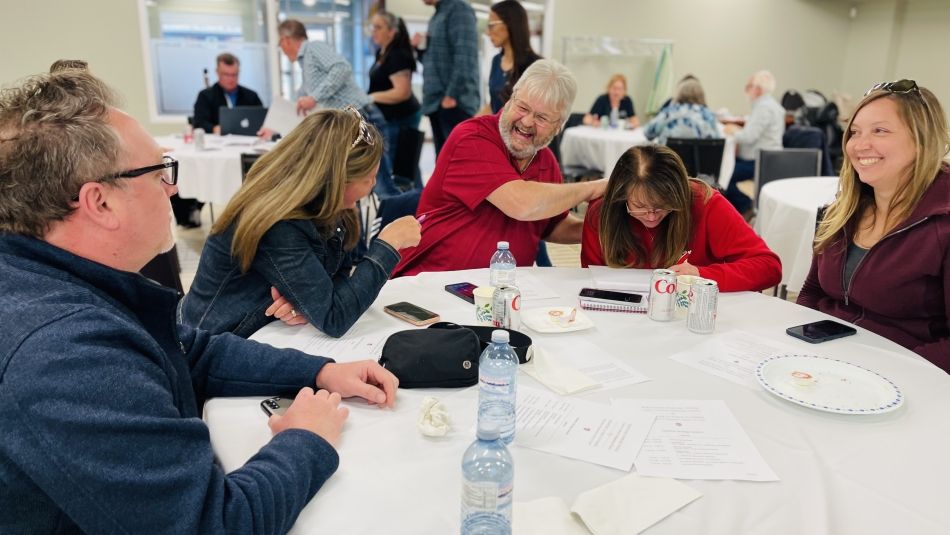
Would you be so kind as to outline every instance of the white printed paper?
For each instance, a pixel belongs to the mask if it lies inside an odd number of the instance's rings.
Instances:
[[[645,437],[650,429],[653,417],[645,413],[625,413],[613,407],[582,400],[564,398],[541,390],[522,387],[518,390],[517,406],[517,429],[515,443],[521,446],[622,470],[629,471]]]
[[[262,127],[269,129],[286,137],[304,118],[304,116],[298,115],[295,102],[292,102],[280,97],[273,99],[269,108]]]
[[[565,338],[555,340],[546,340],[536,343],[542,347],[545,357],[553,361],[558,365],[576,370],[586,377],[598,384],[600,389],[607,389],[618,388],[652,380],[600,347],[579,337]]]
[[[592,266],[588,268],[594,287],[598,289],[619,291],[644,293],[649,294],[652,270],[648,269],[635,269],[613,268],[605,266]]]
[[[390,331],[384,331],[362,336],[345,336],[341,338],[334,338],[315,329],[301,329],[294,334],[287,346],[297,348],[306,353],[335,359],[340,362],[345,362],[368,359],[376,360],[380,357],[384,343],[391,333]]]
[[[797,351],[794,347],[742,331],[732,331],[726,333],[718,334],[706,341],[685,351],[677,353],[669,357],[673,360],[755,390],[762,389],[755,378],[755,371],[759,363],[765,358],[772,355]]]
[[[613,406],[627,413],[639,413],[655,416],[653,426],[636,458],[637,471],[640,475],[683,479],[777,481],[778,477],[767,464],[724,402],[720,400],[623,399],[613,401]]]

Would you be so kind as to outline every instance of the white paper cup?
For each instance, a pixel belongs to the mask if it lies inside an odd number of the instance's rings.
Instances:
[[[492,326],[492,301],[495,288],[490,286],[477,287],[473,292],[475,308],[475,320],[477,325]]]
[[[694,281],[700,277],[689,275],[679,275],[677,278],[677,284],[675,300],[675,319],[686,319],[691,297],[691,286]]]

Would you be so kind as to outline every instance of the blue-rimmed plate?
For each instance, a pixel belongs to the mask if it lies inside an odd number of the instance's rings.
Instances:
[[[894,410],[902,405],[904,398],[899,388],[891,381],[877,373],[847,362],[811,355],[785,354],[768,357],[759,363],[756,370],[756,379],[767,391],[785,400],[817,410],[841,414],[883,414]]]

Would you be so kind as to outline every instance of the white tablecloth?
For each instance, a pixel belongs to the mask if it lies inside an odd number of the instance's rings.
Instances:
[[[786,285],[789,291],[799,292],[811,266],[817,209],[833,201],[838,188],[838,177],[818,177],[792,178],[773,181],[764,185],[759,193],[758,210],[755,226],[757,232],[771,249],[781,258],[783,272],[782,283]]]
[[[179,195],[183,198],[194,198],[204,202],[227,204],[233,196],[241,188],[242,180],[240,154],[260,151],[268,148],[270,144],[257,143],[251,146],[253,139],[246,136],[218,136],[206,134],[206,150],[197,150],[194,143],[185,144],[180,136],[159,136],[155,138],[160,146],[170,149],[168,153],[179,161],[179,178],[178,185]]]
[[[562,161],[565,166],[577,166],[603,171],[605,177],[609,177],[615,164],[621,155],[632,146],[650,143],[645,136],[642,127],[630,130],[596,128],[591,126],[583,125],[569,128],[564,131],[560,147]],[[727,135],[719,178],[723,188],[727,187],[735,166],[735,140]]]
[[[684,481],[705,495],[647,530],[647,534],[835,534],[950,533],[946,484],[950,479],[950,421],[945,414],[950,404],[950,377],[919,357],[859,327],[857,335],[814,346],[785,335],[784,328],[826,317],[822,314],[760,293],[721,294],[716,335],[690,334],[683,321],[656,323],[641,315],[588,311],[596,328],[573,333],[544,335],[527,331],[539,347],[551,346],[571,337],[583,337],[654,380],[621,389],[581,394],[584,399],[605,403],[614,398],[723,399],[781,481],[765,483],[740,481]],[[453,390],[400,390],[395,411],[377,409],[358,402],[346,401],[351,411],[342,439],[340,468],[303,511],[292,533],[313,533],[442,535],[459,532],[460,457],[475,435],[476,387]],[[668,358],[674,353],[738,329],[794,345],[804,353],[842,359],[876,371],[895,382],[906,396],[905,405],[894,412],[877,416],[847,416],[817,412],[693,369]],[[472,323],[473,307],[442,290],[444,284],[485,279],[485,270],[420,275],[391,281],[347,336],[354,337],[381,330],[400,330],[410,326],[382,312],[384,305],[405,299],[441,314],[445,321]],[[516,442],[512,449],[516,467],[514,492],[516,502],[558,495],[570,504],[579,493],[622,477],[626,472],[518,447]],[[211,399],[204,408],[216,454],[226,471],[239,467],[270,438],[259,398]],[[556,299],[523,303],[526,308],[575,303],[579,289],[591,283],[586,269],[533,268],[533,273],[561,295]],[[423,395],[437,396],[448,406],[453,426],[447,438],[423,438],[414,425]],[[281,347],[303,343],[311,327],[288,327],[275,322],[252,337]],[[522,372],[518,381],[525,386],[544,388]]]

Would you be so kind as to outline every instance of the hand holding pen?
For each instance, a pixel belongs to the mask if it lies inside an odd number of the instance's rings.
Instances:
[[[668,268],[678,275],[688,275],[699,276],[700,274],[697,268],[688,262],[688,258],[692,251],[690,250],[686,250],[673,265]]]

